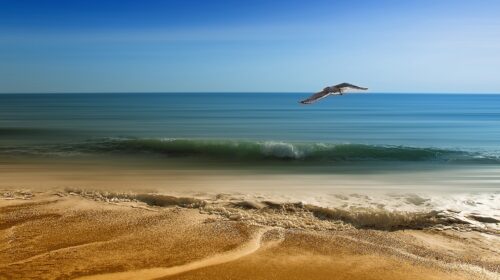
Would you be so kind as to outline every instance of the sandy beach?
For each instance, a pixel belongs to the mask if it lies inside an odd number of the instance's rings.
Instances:
[[[350,220],[307,205],[274,203],[269,201],[243,201],[220,195],[204,200],[153,194],[126,194],[70,189],[43,191],[16,191],[4,189],[0,197],[0,245],[0,279],[498,279],[500,262],[500,237],[495,233],[456,228],[438,229],[430,225],[402,224],[400,228],[375,228],[354,218]]]
[[[124,162],[108,166],[105,162],[81,161],[5,162],[0,166],[3,175],[0,184],[0,279],[498,279],[500,266],[500,237],[496,212],[490,210],[482,211],[490,216],[473,216],[474,211],[493,208],[499,196],[494,194],[459,195],[451,193],[436,194],[428,196],[382,188],[388,181],[376,181],[374,176],[348,176],[326,177],[319,175],[252,174],[224,170],[156,170],[138,163]],[[371,181],[370,189],[352,188],[352,184],[362,185],[363,181]],[[324,185],[336,179],[337,189]]]

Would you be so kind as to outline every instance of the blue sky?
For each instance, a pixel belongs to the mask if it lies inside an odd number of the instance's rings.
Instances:
[[[195,1],[110,1],[52,1],[0,0],[0,93],[19,92],[209,92],[223,91],[306,92],[315,91],[327,85],[345,81],[367,86],[375,92],[500,92],[500,1],[425,0],[421,1],[293,1]]]

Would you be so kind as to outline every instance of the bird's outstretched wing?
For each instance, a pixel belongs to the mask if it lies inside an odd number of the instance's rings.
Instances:
[[[305,104],[310,104],[328,96],[330,93],[330,92],[326,90],[322,90],[324,91],[318,92],[314,94],[308,98],[304,100],[300,101],[300,103]]]
[[[334,87],[341,89],[343,91],[348,89],[361,90],[366,90],[369,88],[360,87],[352,84],[346,83],[342,83],[337,85]]]
[[[367,90],[368,88],[361,87],[347,83],[343,83],[333,86],[324,88],[323,90],[319,92],[314,94],[308,98],[304,100],[300,101],[300,103],[305,104],[309,104],[313,103],[330,95],[343,95],[343,93],[347,90],[351,89],[352,90]]]

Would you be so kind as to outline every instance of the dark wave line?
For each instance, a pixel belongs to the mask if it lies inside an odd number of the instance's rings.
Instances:
[[[500,157],[496,154],[489,154],[469,151],[433,148],[380,145],[350,144],[306,143],[297,143],[273,141],[251,141],[217,140],[177,139],[105,138],[77,144],[57,145],[38,147],[4,147],[0,149],[0,153],[11,153],[67,155],[86,153],[140,154],[155,154],[168,157],[202,157],[214,159],[248,161],[274,160],[285,161],[330,162],[367,161],[422,161],[480,163],[500,163]]]

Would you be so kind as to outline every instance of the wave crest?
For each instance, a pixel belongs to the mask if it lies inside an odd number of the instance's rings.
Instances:
[[[500,158],[494,154],[485,154],[473,152],[435,148],[424,148],[401,146],[354,144],[302,143],[297,143],[274,141],[201,140],[189,139],[110,139],[95,146],[101,151],[122,152],[138,152],[157,153],[169,156],[202,156],[220,159],[263,160],[261,159],[315,161],[364,161],[369,160],[392,161],[430,161],[453,162],[496,163],[500,163]]]
[[[283,142],[263,142],[261,150],[264,155],[270,157],[289,159],[298,159],[303,158],[305,153],[292,144]]]
[[[374,161],[426,161],[464,163],[473,163],[496,164],[500,163],[500,155],[490,152],[484,153],[460,150],[443,149],[439,148],[380,145],[352,144],[306,143],[297,143],[278,141],[254,141],[220,140],[176,139],[154,139],[109,138],[89,141],[78,144],[55,145],[25,148],[21,147],[6,147],[0,148],[0,153],[5,154],[20,154],[18,153],[41,155],[78,155],[83,153],[154,154],[170,157],[202,157],[219,160],[257,161],[265,160],[325,162]]]

